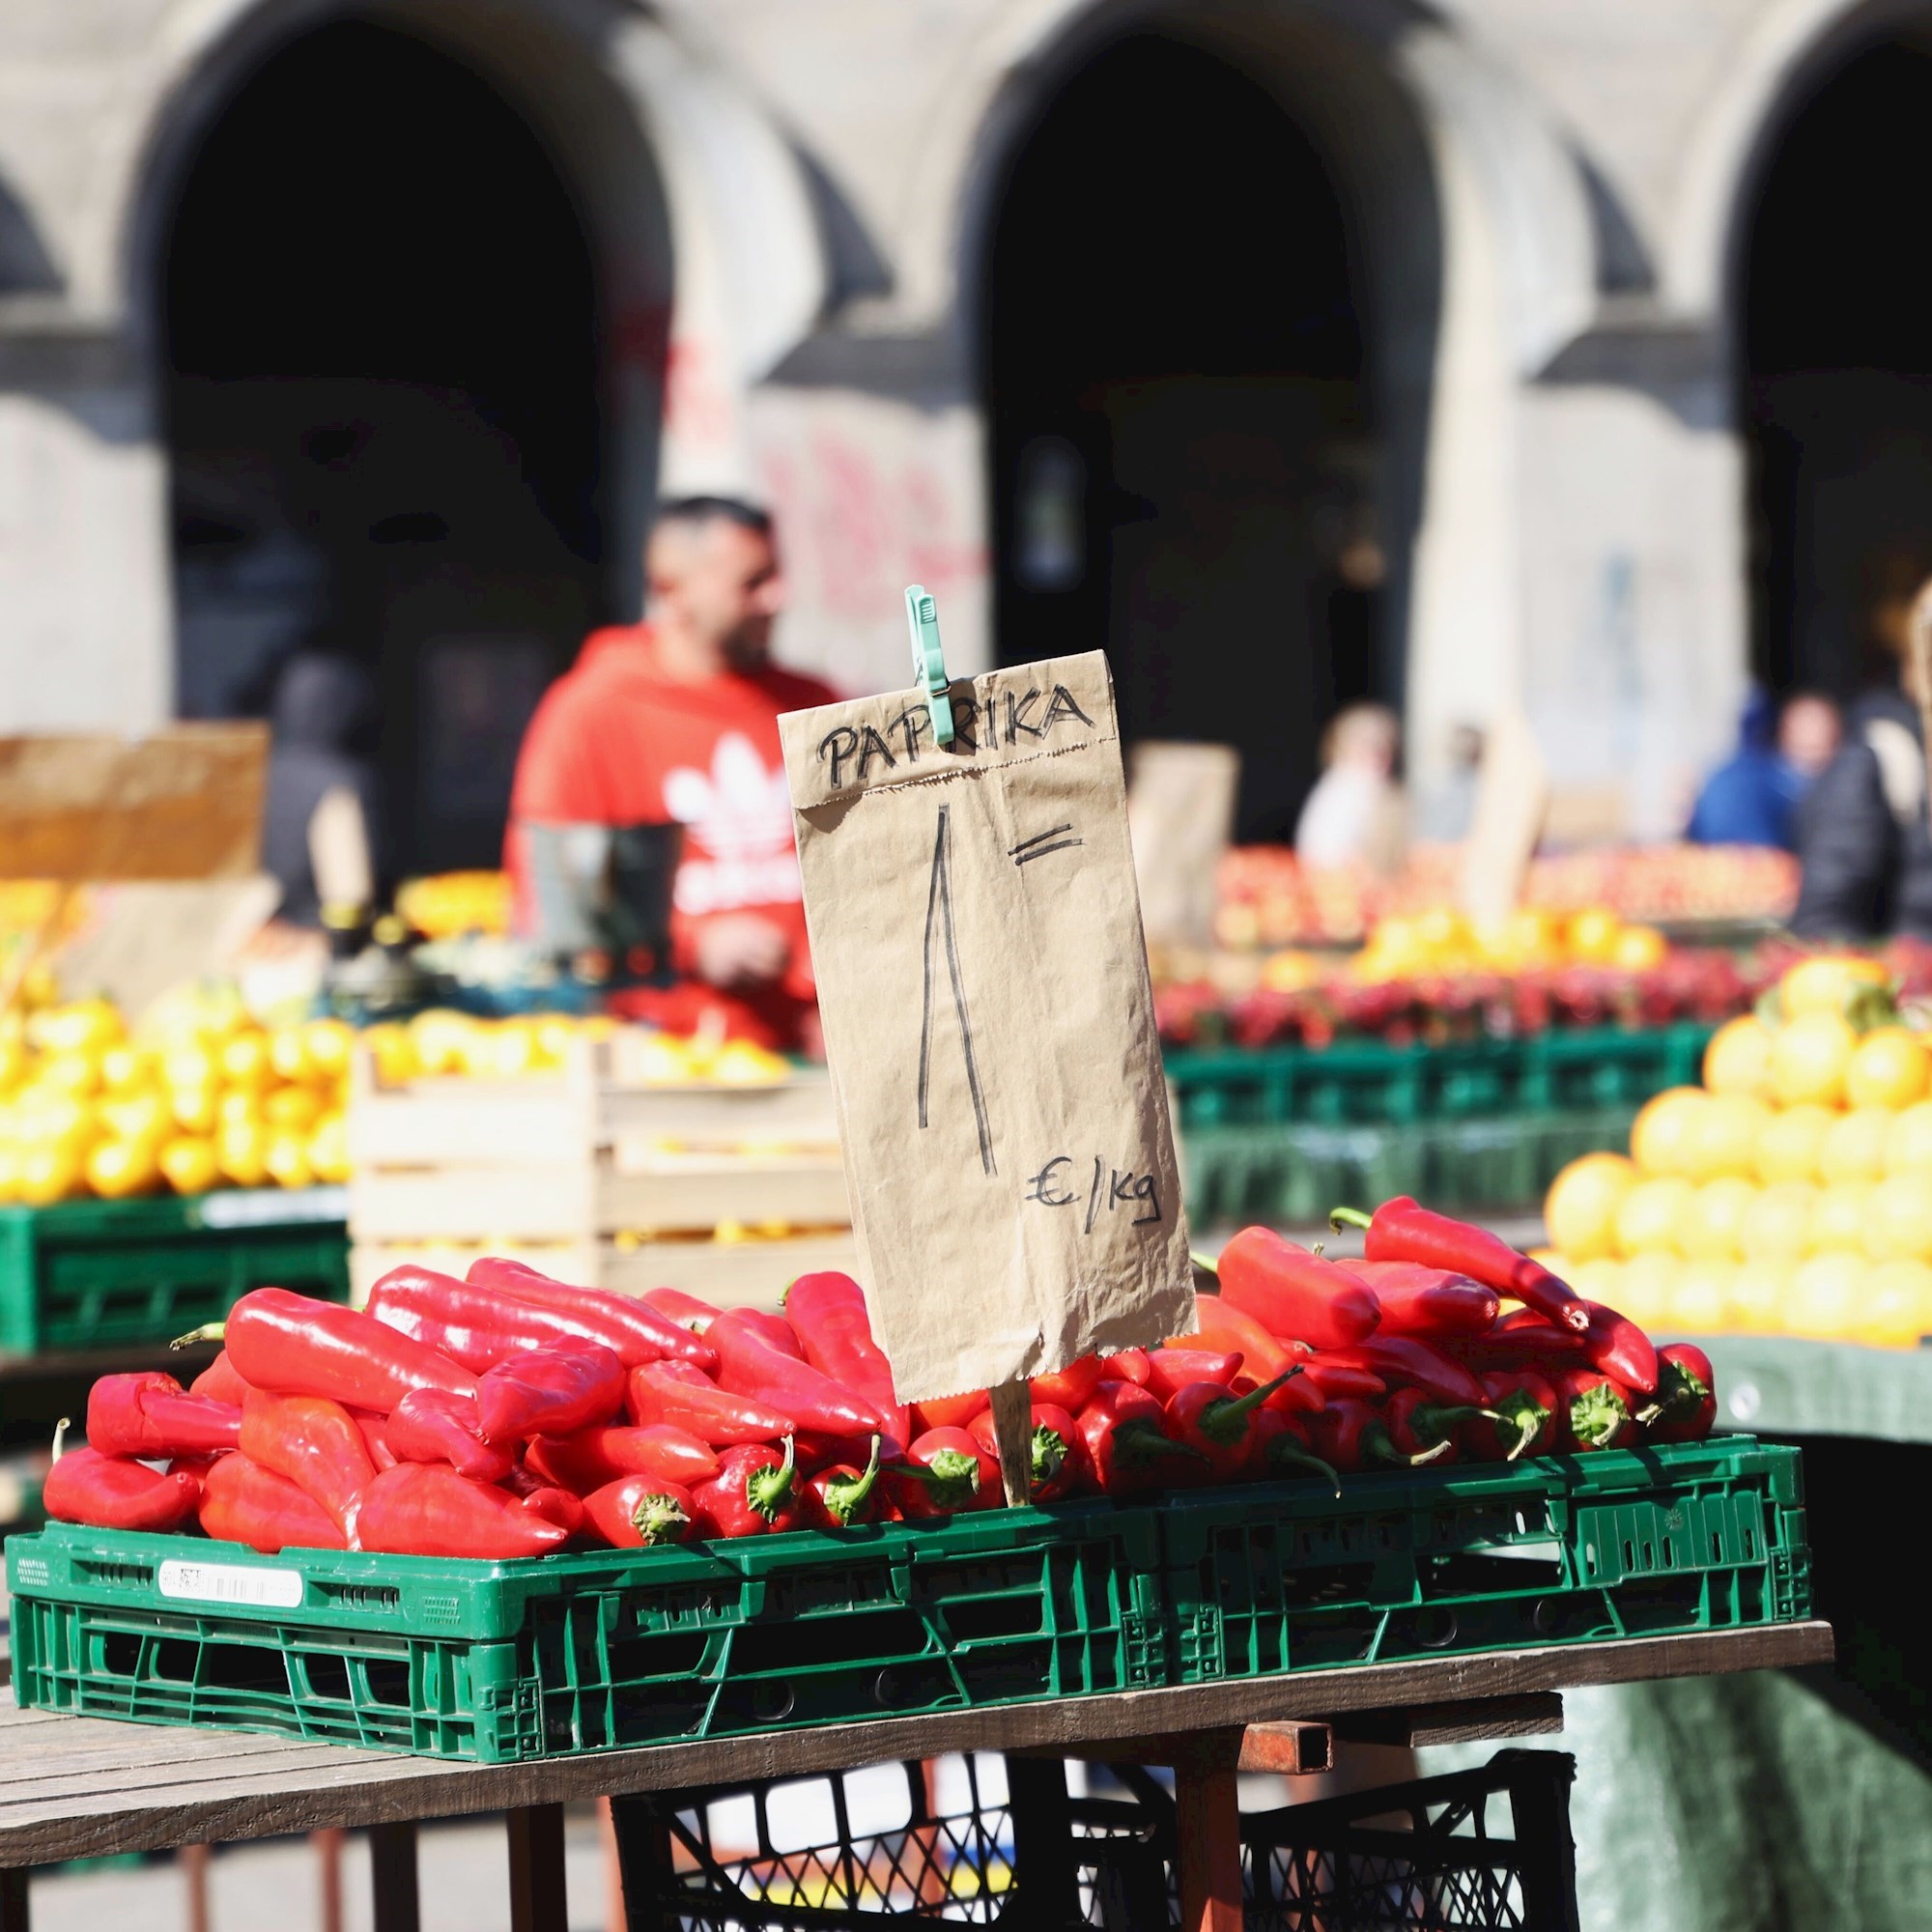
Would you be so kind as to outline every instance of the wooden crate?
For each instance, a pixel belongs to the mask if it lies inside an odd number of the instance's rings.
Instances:
[[[767,1277],[773,1298],[797,1272],[853,1264],[850,1222],[829,1078],[807,1071],[771,1086],[644,1087],[636,1079],[623,1035],[609,1042],[577,1041],[561,1072],[513,1079],[425,1078],[384,1086],[366,1051],[355,1055],[350,1103],[352,1282],[358,1294],[388,1266],[408,1258],[458,1273],[476,1253],[513,1253],[563,1278],[634,1292],[661,1284],[730,1299],[756,1299]],[[800,1232],[782,1238],[738,1241],[710,1238],[727,1222],[750,1228],[781,1224]]]

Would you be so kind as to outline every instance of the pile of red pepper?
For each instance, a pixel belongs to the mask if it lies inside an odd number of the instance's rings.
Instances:
[[[102,1527],[202,1532],[270,1553],[290,1546],[492,1559],[942,1516],[1005,1500],[987,1392],[901,1406],[857,1283],[839,1273],[808,1274],[791,1285],[782,1314],[716,1306],[668,1288],[635,1298],[559,1283],[517,1262],[486,1257],[463,1280],[409,1265],[384,1276],[361,1313],[268,1288],[242,1297],[222,1328],[223,1351],[187,1390],[163,1373],[106,1376],[90,1392],[85,1447],[58,1457],[43,1492],[52,1517]],[[1200,1295],[1197,1331],[1157,1348],[1085,1358],[1033,1381],[1028,1483],[1037,1502],[1306,1473],[1339,1489],[1339,1475],[1367,1468],[1699,1438],[1716,1418],[1712,1367],[1694,1347],[1655,1350],[1641,1331],[1489,1235],[1401,1199],[1365,1217],[1367,1259],[1338,1263],[1258,1227],[1234,1236],[1215,1265],[1220,1293]]]

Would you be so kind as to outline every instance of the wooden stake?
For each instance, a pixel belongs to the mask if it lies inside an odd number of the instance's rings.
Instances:
[[[1032,1427],[1030,1384],[1022,1380],[997,1386],[990,1391],[992,1415],[1007,1503],[1016,1508],[1030,1505],[1029,1474]]]

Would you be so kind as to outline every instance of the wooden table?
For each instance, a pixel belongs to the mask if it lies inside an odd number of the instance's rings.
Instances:
[[[59,1861],[329,1829],[373,1828],[377,1932],[415,1932],[414,1824],[422,1820],[500,1809],[508,1814],[513,1932],[563,1932],[562,1809],[565,1801],[688,1789],[980,1749],[1016,1753],[1015,1773],[1037,1758],[1125,1759],[1176,1768],[1184,1932],[1240,1932],[1240,1899],[1236,1778],[1238,1770],[1320,1770],[1334,1735],[1404,1743],[1554,1729],[1564,1689],[1813,1663],[1832,1658],[1831,1627],[1810,1623],[1423,1661],[847,1724],[500,1766],[471,1765],[234,1732],[151,1726],[21,1711],[0,1699],[0,1932],[27,1932],[25,1868]]]

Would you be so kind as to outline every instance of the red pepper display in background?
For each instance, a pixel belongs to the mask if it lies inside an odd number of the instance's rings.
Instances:
[[[912,1432],[917,1435],[937,1428],[969,1426],[975,1416],[990,1408],[990,1392],[983,1389],[914,1404],[910,1408]]]
[[[628,1378],[626,1405],[631,1419],[636,1425],[678,1427],[715,1449],[744,1443],[776,1441],[794,1428],[790,1418],[771,1407],[721,1389],[710,1378],[687,1362],[661,1362],[633,1368]]]
[[[479,1373],[532,1350],[572,1342],[608,1348],[626,1367],[664,1357],[662,1348],[639,1340],[625,1323],[606,1319],[593,1309],[571,1310],[538,1303],[410,1264],[390,1269],[371,1288],[366,1310],[374,1319]]]
[[[1554,1323],[1582,1332],[1588,1325],[1587,1309],[1567,1284],[1490,1232],[1422,1208],[1410,1197],[1397,1197],[1378,1207],[1372,1217],[1352,1208],[1336,1208],[1330,1218],[1337,1227],[1350,1225],[1366,1229],[1365,1255],[1369,1261],[1407,1261],[1462,1274],[1537,1311]]]
[[[1711,1432],[1717,1416],[1716,1378],[1710,1359],[1703,1350],[1690,1343],[1677,1343],[1659,1350],[1660,1375],[1654,1399],[1637,1413],[1647,1441],[1671,1442],[1703,1440]]]
[[[251,1389],[243,1406],[240,1436],[240,1451],[258,1465],[287,1479],[318,1504],[340,1530],[350,1532],[357,1498],[378,1473],[355,1416],[339,1403],[321,1397],[277,1395]]]
[[[606,1542],[616,1548],[645,1548],[687,1540],[692,1534],[696,1510],[690,1492],[678,1484],[633,1472],[595,1490],[582,1499],[583,1514],[590,1527]]]
[[[1177,1345],[1221,1352],[1239,1351],[1243,1356],[1243,1371],[1257,1380],[1272,1380],[1300,1359],[1299,1353],[1274,1335],[1255,1317],[1211,1293],[1196,1293],[1197,1325],[1193,1335],[1175,1338]]]
[[[1033,1403],[1030,1411],[1028,1487],[1030,1499],[1037,1505],[1061,1500],[1092,1485],[1073,1414],[1058,1405]],[[990,1411],[981,1411],[968,1429],[980,1448],[998,1464],[997,1434]]]
[[[193,1520],[203,1492],[204,1479],[188,1470],[158,1472],[136,1461],[107,1456],[91,1447],[60,1452],[57,1433],[57,1456],[43,1484],[43,1505],[53,1519],[99,1528],[161,1531],[174,1530]]]
[[[1381,1464],[1415,1466],[1435,1461],[1449,1453],[1446,1441],[1422,1454],[1405,1454],[1397,1449],[1382,1415],[1368,1404],[1341,1398],[1309,1420],[1309,1432],[1318,1455],[1340,1473],[1353,1473]]]
[[[615,1415],[623,1405],[627,1380],[625,1366],[609,1348],[574,1340],[526,1350],[497,1364],[479,1378],[477,1399],[479,1424],[485,1440],[501,1447],[539,1435],[568,1435]]]
[[[1331,1366],[1358,1368],[1389,1383],[1418,1387],[1437,1402],[1480,1406],[1484,1396],[1478,1377],[1443,1351],[1417,1337],[1377,1336],[1350,1348],[1324,1351],[1321,1360]]]
[[[1426,1339],[1446,1335],[1483,1333],[1495,1322],[1501,1302],[1496,1291],[1464,1275],[1416,1263],[1358,1260],[1339,1264],[1365,1281],[1377,1296],[1381,1314],[1378,1335],[1415,1335]]]
[[[1297,1245],[1264,1226],[1240,1230],[1222,1248],[1216,1267],[1221,1300],[1256,1318],[1275,1338],[1300,1340],[1318,1349],[1353,1345],[1377,1331],[1381,1313],[1374,1292],[1345,1267]]]
[[[225,1404],[240,1408],[248,1385],[236,1371],[224,1347],[215,1356],[213,1362],[189,1384],[187,1392],[191,1395]]]
[[[801,1520],[810,1527],[836,1529],[877,1520],[883,1493],[879,1489],[881,1437],[872,1437],[868,1459],[863,1470],[844,1463],[836,1463],[816,1472],[808,1481],[801,1498]]]
[[[1030,1380],[1030,1400],[1076,1412],[1083,1406],[1103,1378],[1101,1360],[1097,1354],[1088,1354],[1077,1359],[1060,1370],[1033,1377]]]
[[[1353,1364],[1334,1361],[1321,1353],[1300,1358],[1302,1375],[1297,1380],[1321,1398],[1317,1406],[1337,1399],[1375,1400],[1386,1392],[1386,1384],[1382,1378],[1366,1369]]]
[[[532,1472],[581,1496],[635,1474],[687,1487],[708,1480],[719,1473],[720,1460],[704,1443],[682,1430],[664,1425],[639,1427],[593,1426],[563,1437],[541,1435],[530,1442],[525,1461]]]
[[[1136,1348],[1102,1356],[1100,1362],[1101,1381],[1128,1381],[1144,1386],[1149,1384],[1151,1372],[1151,1356],[1148,1350]]]
[[[1419,1387],[1411,1386],[1397,1391],[1382,1410],[1392,1442],[1398,1452],[1413,1461],[1446,1444],[1446,1453],[1433,1460],[1450,1463],[1460,1460],[1464,1433],[1478,1420],[1495,1424],[1499,1414],[1478,1406],[1443,1404]]]
[[[1225,1385],[1216,1381],[1197,1381],[1180,1388],[1164,1406],[1170,1432],[1178,1441],[1198,1451],[1206,1461],[1208,1480],[1233,1481],[1249,1462],[1254,1415],[1286,1378],[1266,1383],[1238,1398],[1230,1395]]]
[[[479,1257],[467,1270],[466,1281],[565,1314],[589,1314],[631,1336],[639,1348],[649,1351],[641,1359],[682,1359],[709,1372],[715,1365],[715,1352],[690,1330],[639,1298],[611,1292],[562,1283],[518,1261],[499,1257]]]
[[[908,1520],[928,1518],[999,1505],[1005,1496],[998,1461],[968,1430],[942,1428],[925,1433],[909,1445],[904,1460],[886,1470],[884,1479],[894,1501]]]
[[[639,1299],[678,1325],[698,1336],[704,1336],[711,1322],[722,1311],[714,1304],[670,1287],[659,1287],[644,1292]]]
[[[474,1399],[441,1390],[416,1389],[407,1394],[388,1419],[382,1435],[394,1460],[416,1463],[447,1463],[461,1473],[484,1482],[501,1482],[508,1476],[515,1462],[509,1451],[482,1441],[478,1404]]]
[[[1227,1389],[1242,1367],[1243,1357],[1239,1352],[1174,1348],[1157,1350],[1149,1357],[1150,1373],[1144,1385],[1163,1403],[1169,1402],[1181,1388],[1197,1382],[1214,1382]]]
[[[1553,1453],[1559,1399],[1548,1378],[1533,1370],[1494,1370],[1482,1375],[1486,1407],[1501,1420],[1480,1420],[1470,1426],[1471,1449],[1480,1459],[1516,1461],[1524,1456]]]
[[[242,1420],[239,1406],[185,1393],[174,1378],[158,1371],[98,1377],[89,1392],[85,1432],[88,1445],[104,1455],[161,1460],[237,1447]]]
[[[503,1559],[540,1555],[559,1548],[569,1540],[570,1530],[525,1505],[501,1488],[479,1483],[441,1463],[404,1463],[376,1476],[363,1492],[355,1525],[355,1547],[360,1550],[406,1554]]]
[[[1278,1480],[1309,1473],[1320,1477],[1339,1498],[1343,1492],[1337,1472],[1314,1454],[1311,1436],[1305,1421],[1265,1407],[1255,1417],[1249,1442],[1250,1460],[1246,1473],[1257,1480]]]
[[[696,1535],[702,1538],[727,1538],[794,1528],[800,1518],[794,1440],[786,1436],[782,1454],[769,1445],[739,1445],[723,1452],[719,1475],[692,1491]]]
[[[322,1396],[354,1407],[388,1414],[412,1387],[438,1387],[474,1397],[476,1378],[454,1360],[361,1313],[280,1289],[263,1288],[242,1296],[230,1311],[224,1326],[227,1352],[236,1371],[253,1387],[267,1392]]]
[[[1573,1367],[1560,1370],[1552,1378],[1557,1400],[1556,1446],[1559,1451],[1577,1450],[1590,1451],[1621,1446],[1635,1435],[1635,1425],[1631,1411],[1629,1391],[1600,1370]]]
[[[1115,1497],[1151,1492],[1206,1465],[1202,1452],[1174,1440],[1162,1403],[1149,1390],[1123,1382],[1101,1384],[1075,1419],[1075,1428],[1095,1486],[1104,1493]]]
[[[243,1453],[220,1456],[203,1476],[199,1521],[204,1533],[218,1540],[240,1544],[265,1554],[274,1554],[285,1548],[345,1549],[349,1541],[323,1507],[288,1478],[261,1466]]]
[[[887,1423],[888,1454],[895,1454],[913,1439],[909,1408],[897,1401],[890,1363],[873,1336],[864,1293],[856,1281],[839,1271],[819,1271],[799,1276],[786,1291],[784,1312],[810,1365],[871,1403]]]
[[[891,1434],[887,1421],[863,1395],[847,1390],[806,1361],[776,1349],[750,1318],[752,1311],[734,1310],[720,1315],[707,1332],[707,1339],[720,1353],[719,1383],[727,1390],[781,1410],[796,1428],[840,1438]]]

